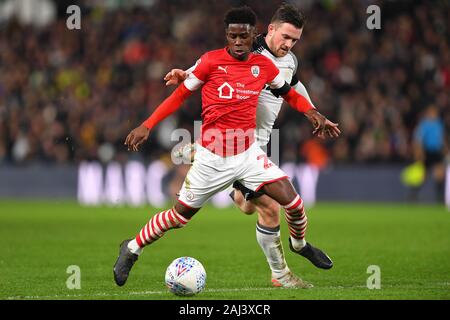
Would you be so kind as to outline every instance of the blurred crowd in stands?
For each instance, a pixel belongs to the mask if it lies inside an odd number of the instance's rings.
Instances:
[[[128,153],[123,143],[129,131],[141,123],[174,88],[165,86],[163,77],[170,68],[188,68],[206,51],[224,46],[223,14],[229,7],[244,4],[251,6],[259,16],[258,31],[263,32],[281,1],[265,1],[153,0],[136,7],[112,8],[98,5],[103,1],[81,1],[81,30],[68,30],[66,24],[65,1],[59,2],[55,20],[44,26],[26,25],[13,18],[0,23],[0,163],[22,164],[36,161],[61,164],[76,163],[84,159],[98,159],[105,162],[115,159],[121,161],[138,156],[148,160],[166,155],[176,142],[170,140],[172,130],[179,127],[193,131],[194,120],[200,120],[201,105],[199,92],[194,94],[178,113],[159,125],[139,155]],[[445,128],[446,137],[450,136],[450,10],[449,1],[365,1],[361,0],[331,1],[296,0],[288,2],[298,5],[308,18],[301,41],[293,49],[299,60],[298,77],[305,85],[314,103],[322,113],[340,124],[342,135],[338,140],[321,142],[311,138],[311,126],[304,117],[285,105],[275,126],[280,129],[281,161],[319,161],[323,166],[329,161],[336,163],[406,163],[412,160],[414,131],[427,107],[434,105]],[[365,24],[369,15],[366,10],[369,4],[377,4],[381,9],[381,30],[369,30]]]

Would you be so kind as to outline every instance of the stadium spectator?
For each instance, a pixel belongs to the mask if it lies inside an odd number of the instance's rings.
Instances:
[[[99,2],[83,1],[81,30],[66,29],[64,9],[57,19],[44,26],[32,27],[12,18],[0,21],[0,161],[4,164],[18,164],[36,161],[64,164],[87,159],[106,159],[98,154],[107,147],[113,151],[113,159],[127,159],[121,139],[130,130],[130,124],[151,111],[172,89],[161,90],[161,79],[165,71],[177,66],[188,67],[201,53],[222,45],[221,15],[234,1],[219,1],[155,0],[148,6],[128,10],[118,7],[99,6]],[[448,6],[445,2],[409,1],[379,1],[383,18],[380,30],[366,30],[366,1],[288,1],[303,7],[309,21],[302,40],[309,45],[294,48],[294,53],[300,58],[301,80],[307,87],[313,101],[342,126],[343,136],[329,148],[332,161],[338,163],[407,163],[413,156],[413,132],[424,106],[434,104],[442,115],[447,137],[450,125],[450,43]],[[281,149],[281,161],[301,161],[300,148],[310,138],[307,126],[296,127],[300,116],[285,108],[279,118]],[[198,94],[189,100],[186,107],[168,121],[171,126],[192,129],[193,120],[198,120],[200,101]],[[159,157],[171,150],[166,133],[160,128],[161,133],[152,136],[152,150],[145,149],[143,156],[148,160],[152,157]],[[254,8],[262,21],[269,21],[273,10],[282,1],[268,2],[251,0],[245,2]],[[206,16],[210,19],[207,36],[200,22]],[[267,27],[258,25],[259,32]]]
[[[431,175],[435,183],[436,193],[437,200],[443,204],[444,198],[445,168],[444,161],[445,154],[448,148],[446,139],[444,126],[440,116],[439,111],[434,105],[430,105],[425,111],[415,130],[414,135],[415,140],[414,143],[416,160],[424,163],[426,170],[431,171]]]

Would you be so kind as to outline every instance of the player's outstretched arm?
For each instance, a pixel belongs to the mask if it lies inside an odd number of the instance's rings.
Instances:
[[[292,88],[287,89],[283,89],[287,91],[287,93],[282,95],[283,99],[289,103],[291,107],[292,107],[298,111],[304,113],[313,126],[313,134],[322,139],[325,139],[326,137],[335,138],[339,136],[341,132],[338,127],[338,123],[334,123],[329,120],[319,112],[316,109],[305,97],[301,95]]]
[[[293,108],[301,113],[305,113],[308,119],[312,122],[314,129],[313,134],[321,138],[325,138],[326,136],[333,137],[339,137],[340,131],[337,124],[330,121],[318,112],[309,99],[305,98],[302,94],[300,94],[283,79],[278,68],[273,63],[271,60],[267,59],[267,63],[268,79],[267,83],[269,84],[271,91],[276,97],[282,96],[285,101]]]
[[[182,83],[169,97],[162,102],[147,120],[143,122],[140,126],[134,129],[130,132],[126,138],[124,144],[128,146],[128,150],[134,151],[138,151],[141,144],[145,142],[148,138],[149,134],[153,127],[166,118],[170,115],[177,111],[181,106],[185,99],[186,99],[193,93]]]

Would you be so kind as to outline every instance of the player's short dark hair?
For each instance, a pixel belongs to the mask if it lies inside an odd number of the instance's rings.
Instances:
[[[242,7],[233,8],[226,12],[224,19],[225,28],[226,28],[231,24],[248,24],[252,26],[256,26],[257,17],[255,13],[250,7],[246,6],[242,6]]]
[[[306,18],[304,14],[296,7],[290,4],[283,3],[277,10],[271,20],[271,23],[288,23],[294,26],[299,29],[303,28],[306,22]]]

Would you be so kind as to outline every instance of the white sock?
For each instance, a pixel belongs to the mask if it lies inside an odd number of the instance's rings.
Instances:
[[[256,235],[258,243],[263,251],[265,255],[270,268],[272,272],[272,276],[278,279],[290,271],[285,260],[284,253],[280,237],[280,227],[272,228],[263,226],[257,223],[256,230]]]
[[[290,237],[293,248],[297,251],[301,250],[306,244],[306,240],[304,239],[296,239],[292,237]]]
[[[142,253],[143,249],[144,248],[140,248],[135,239],[134,239],[130,241],[127,246],[131,253],[139,255]]]

